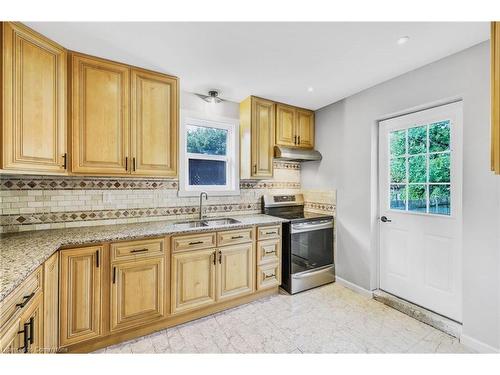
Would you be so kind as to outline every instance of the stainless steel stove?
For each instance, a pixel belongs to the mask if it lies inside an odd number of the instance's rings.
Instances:
[[[263,200],[263,210],[265,214],[283,218],[289,220],[283,224],[282,255],[282,288],[292,294],[335,281],[334,262],[334,219],[332,215],[327,215],[304,211],[304,202],[302,193],[294,195],[264,195]]]

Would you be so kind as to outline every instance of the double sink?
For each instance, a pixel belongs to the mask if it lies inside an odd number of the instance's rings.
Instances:
[[[204,227],[214,227],[231,224],[236,224],[241,222],[237,220],[232,218],[214,218],[212,219],[204,219],[200,220],[188,221],[174,223],[174,227],[177,229],[186,229]]]

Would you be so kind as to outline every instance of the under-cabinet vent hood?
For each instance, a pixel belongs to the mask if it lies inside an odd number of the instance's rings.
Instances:
[[[274,146],[274,155],[275,159],[281,160],[294,161],[314,161],[321,160],[322,156],[320,152],[316,150],[312,149],[306,149],[296,148],[281,146]]]

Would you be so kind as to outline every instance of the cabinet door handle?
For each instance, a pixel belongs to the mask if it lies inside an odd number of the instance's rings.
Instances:
[[[128,157],[125,157],[125,170],[128,171]]]
[[[133,171],[136,171],[136,159],[134,156],[132,160],[132,165]]]
[[[222,264],[222,251],[219,250],[219,264]]]
[[[28,333],[29,335],[29,324],[31,323],[24,323],[23,328],[23,330],[17,332],[19,334],[23,333],[23,346],[18,348],[19,350],[23,349],[23,352],[26,353],[28,352],[29,343],[28,339],[29,341]]]
[[[297,142],[300,146],[300,134],[297,139]]]
[[[212,255],[213,257],[213,264],[216,265],[217,261],[216,252],[215,250]]]
[[[254,169],[253,167],[254,170],[255,175],[257,172],[257,164],[254,164]]]
[[[63,169],[67,169],[67,153],[64,153],[62,157],[63,157]]]
[[[294,138],[294,144],[297,144],[297,135],[295,135]]]
[[[148,248],[145,248],[141,249],[134,249],[129,252],[133,253],[138,253],[147,252],[148,250]]]
[[[113,267],[112,283],[115,284],[116,282],[116,267]]]
[[[30,345],[34,343],[34,317],[31,317],[29,323],[29,343]]]
[[[100,250],[96,250],[96,267],[99,267],[100,266],[99,251]]]
[[[189,246],[190,245],[202,244],[204,242],[202,241],[192,241],[194,242],[189,242]]]
[[[32,292],[31,294],[27,296],[23,296],[23,302],[16,304],[16,307],[18,307],[22,308],[27,305],[30,300],[32,299],[35,294],[35,292]]]

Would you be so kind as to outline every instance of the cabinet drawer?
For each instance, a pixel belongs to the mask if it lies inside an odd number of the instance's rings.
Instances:
[[[271,240],[259,241],[257,244],[257,260],[258,264],[275,263],[279,263],[280,259],[281,247],[281,241],[278,239],[273,239]]]
[[[200,249],[211,248],[216,246],[216,235],[216,232],[206,233],[182,236],[172,237],[172,251],[175,252],[187,251]]]
[[[217,233],[217,242],[218,246],[222,246],[249,242],[253,241],[253,228],[247,228],[247,229],[227,231]]]
[[[274,238],[280,238],[281,236],[281,225],[276,225],[272,226],[258,227],[258,234],[257,238],[259,241]]]
[[[135,259],[161,255],[165,254],[165,241],[162,237],[161,239],[157,239],[133,241],[126,242],[116,243],[111,244],[111,261]]]
[[[28,304],[42,289],[42,267],[40,267],[32,273],[25,281],[0,303],[0,328]]]
[[[269,264],[258,266],[257,271],[257,290],[260,290],[277,286],[279,286],[281,282],[281,272],[279,263]]]

